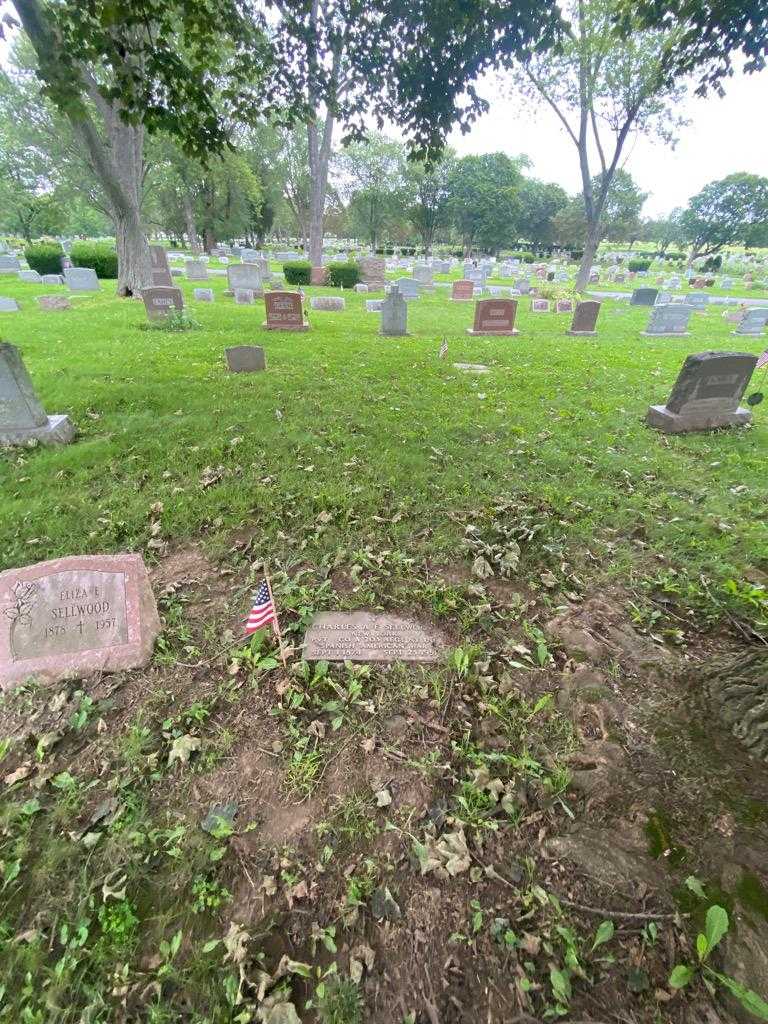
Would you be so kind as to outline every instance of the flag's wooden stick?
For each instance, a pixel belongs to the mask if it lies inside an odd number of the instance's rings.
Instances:
[[[270,599],[272,603],[274,615],[273,626],[279,645],[280,655],[284,669],[288,669],[283,644],[283,640],[278,617],[277,610],[272,591],[271,580],[266,562],[264,568],[265,578],[267,585]]]

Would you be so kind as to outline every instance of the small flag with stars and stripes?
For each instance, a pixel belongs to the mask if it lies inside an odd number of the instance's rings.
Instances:
[[[276,611],[268,582],[264,578],[254,595],[254,603],[245,625],[245,635],[251,635],[268,624],[277,622]]]
[[[757,370],[760,369],[768,364],[768,349],[758,358],[755,369]]]

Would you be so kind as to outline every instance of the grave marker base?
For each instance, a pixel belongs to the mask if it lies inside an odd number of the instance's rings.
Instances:
[[[17,429],[0,426],[0,448],[12,446],[26,446],[31,441],[36,441],[44,445],[70,444],[74,439],[76,434],[76,429],[67,415],[54,415],[48,417],[48,423],[39,427],[24,429]]]
[[[709,430],[737,426],[742,426],[752,422],[752,414],[741,406],[734,412],[725,413],[721,412],[699,413],[677,414],[669,411],[666,406],[657,405],[649,407],[646,419],[647,425],[666,433],[678,433]]]
[[[567,330],[565,333],[570,336],[597,336],[598,331],[579,331]]]
[[[262,323],[262,328],[273,331],[300,332],[305,332],[310,330],[309,324],[305,324],[301,326],[288,326],[269,324],[266,321]]]
[[[655,338],[667,338],[669,337],[676,338],[690,337],[690,332],[673,332],[651,333],[644,331],[641,332],[641,336]]]
[[[516,336],[520,334],[519,330],[515,329],[507,331],[491,331],[487,330],[481,331],[476,331],[470,328],[466,328],[466,333],[471,336],[488,337]]]

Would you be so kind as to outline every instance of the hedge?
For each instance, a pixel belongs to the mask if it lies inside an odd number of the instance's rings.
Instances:
[[[628,262],[628,270],[631,272],[645,272],[650,269],[652,261],[648,259],[633,259]]]
[[[334,287],[352,288],[360,281],[360,271],[359,266],[355,263],[332,263],[327,266],[329,276],[330,284]]]
[[[73,245],[70,254],[70,258],[74,267],[84,267],[93,269],[99,279],[117,279],[118,273],[117,252],[109,243],[79,242]]]
[[[287,283],[294,285],[309,285],[311,282],[311,266],[309,262],[299,261],[291,261],[283,265],[283,271]]]
[[[24,251],[25,257],[30,268],[41,274],[61,274],[62,268],[61,262],[64,252],[61,245],[55,242],[40,242],[27,245]]]

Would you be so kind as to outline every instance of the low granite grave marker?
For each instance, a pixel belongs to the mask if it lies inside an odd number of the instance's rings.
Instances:
[[[690,306],[697,312],[706,313],[709,302],[709,296],[702,293],[692,293],[687,296],[686,303]]]
[[[180,310],[184,309],[183,294],[180,288],[173,286],[154,286],[140,290],[144,303],[148,319],[160,319],[166,317],[172,309]]]
[[[29,678],[53,681],[94,672],[120,671],[146,665],[151,657],[154,641],[160,630],[160,622],[146,569],[140,554],[119,554],[62,558],[0,573],[0,686],[5,689]]]
[[[693,311],[691,306],[680,304],[668,304],[666,305],[655,305],[652,310],[646,330],[641,333],[645,336],[686,336],[690,317]]]
[[[322,612],[314,617],[306,632],[303,653],[306,661],[398,662],[439,663],[448,649],[448,643],[438,631],[414,620],[389,614],[358,611],[354,612]]]
[[[19,350],[11,344],[0,342],[0,446],[23,446],[35,441],[49,445],[70,443],[75,437],[74,426],[66,415],[47,416],[37,396]]]
[[[373,300],[366,300],[365,304],[367,312],[381,312],[384,300],[382,299],[375,299]]]
[[[239,287],[234,289],[234,296],[235,304],[243,305],[254,305],[254,292],[252,289],[242,288]]]
[[[38,303],[41,309],[48,311],[59,311],[70,310],[72,307],[67,295],[45,295],[38,297]]]
[[[550,302],[548,299],[538,298],[534,298],[531,302],[531,312],[536,313],[550,312]]]
[[[768,321],[768,307],[758,307],[747,310],[741,318],[740,316],[739,326],[732,334],[742,336],[761,336]]]
[[[601,302],[594,300],[586,300],[578,303],[570,328],[566,333],[575,336],[591,336],[597,333],[595,329],[597,320],[601,306]]]
[[[259,346],[243,346],[227,347],[225,354],[228,368],[231,372],[240,373],[258,372],[266,370],[265,350]]]
[[[210,303],[214,301],[214,291],[210,288],[195,288],[193,292],[194,298],[198,301]]]
[[[556,313],[573,313],[574,309],[573,301],[570,299],[560,299],[556,301]]]
[[[41,278],[41,283],[48,285],[63,285],[64,281],[63,276],[59,274],[44,274]]]
[[[152,285],[156,287],[171,287],[173,283],[170,270],[167,251],[164,246],[156,245],[149,245],[151,269]]]
[[[100,283],[95,271],[91,268],[77,267],[70,267],[63,270],[63,276],[65,282],[72,292],[88,292],[100,290]]]
[[[369,287],[367,284],[358,282],[358,283],[354,285],[354,289],[355,293],[359,293],[360,294],[364,293],[368,293]]]
[[[666,406],[650,406],[646,420],[647,424],[664,432],[675,433],[706,430],[751,423],[751,413],[739,404],[757,363],[757,357],[748,353],[728,352],[705,352],[687,356]]]
[[[315,296],[310,298],[310,305],[312,309],[322,311],[341,311],[345,309],[345,300],[343,297],[331,296]]]
[[[0,274],[17,274],[21,269],[20,261],[14,256],[8,254],[0,255]]]
[[[262,326],[268,330],[303,331],[309,330],[309,326],[304,320],[301,295],[297,292],[273,292],[265,292],[265,302],[267,319]]]
[[[514,326],[517,310],[517,301],[513,299],[481,299],[476,302],[473,327],[467,329],[467,334],[475,336],[491,335],[506,336],[518,336],[519,332]]]
[[[42,283],[42,278],[38,271],[34,270],[21,270],[18,274],[18,279],[26,283],[31,283],[38,284]]]
[[[0,296],[0,312],[17,312],[20,308],[17,302],[14,298]]]

